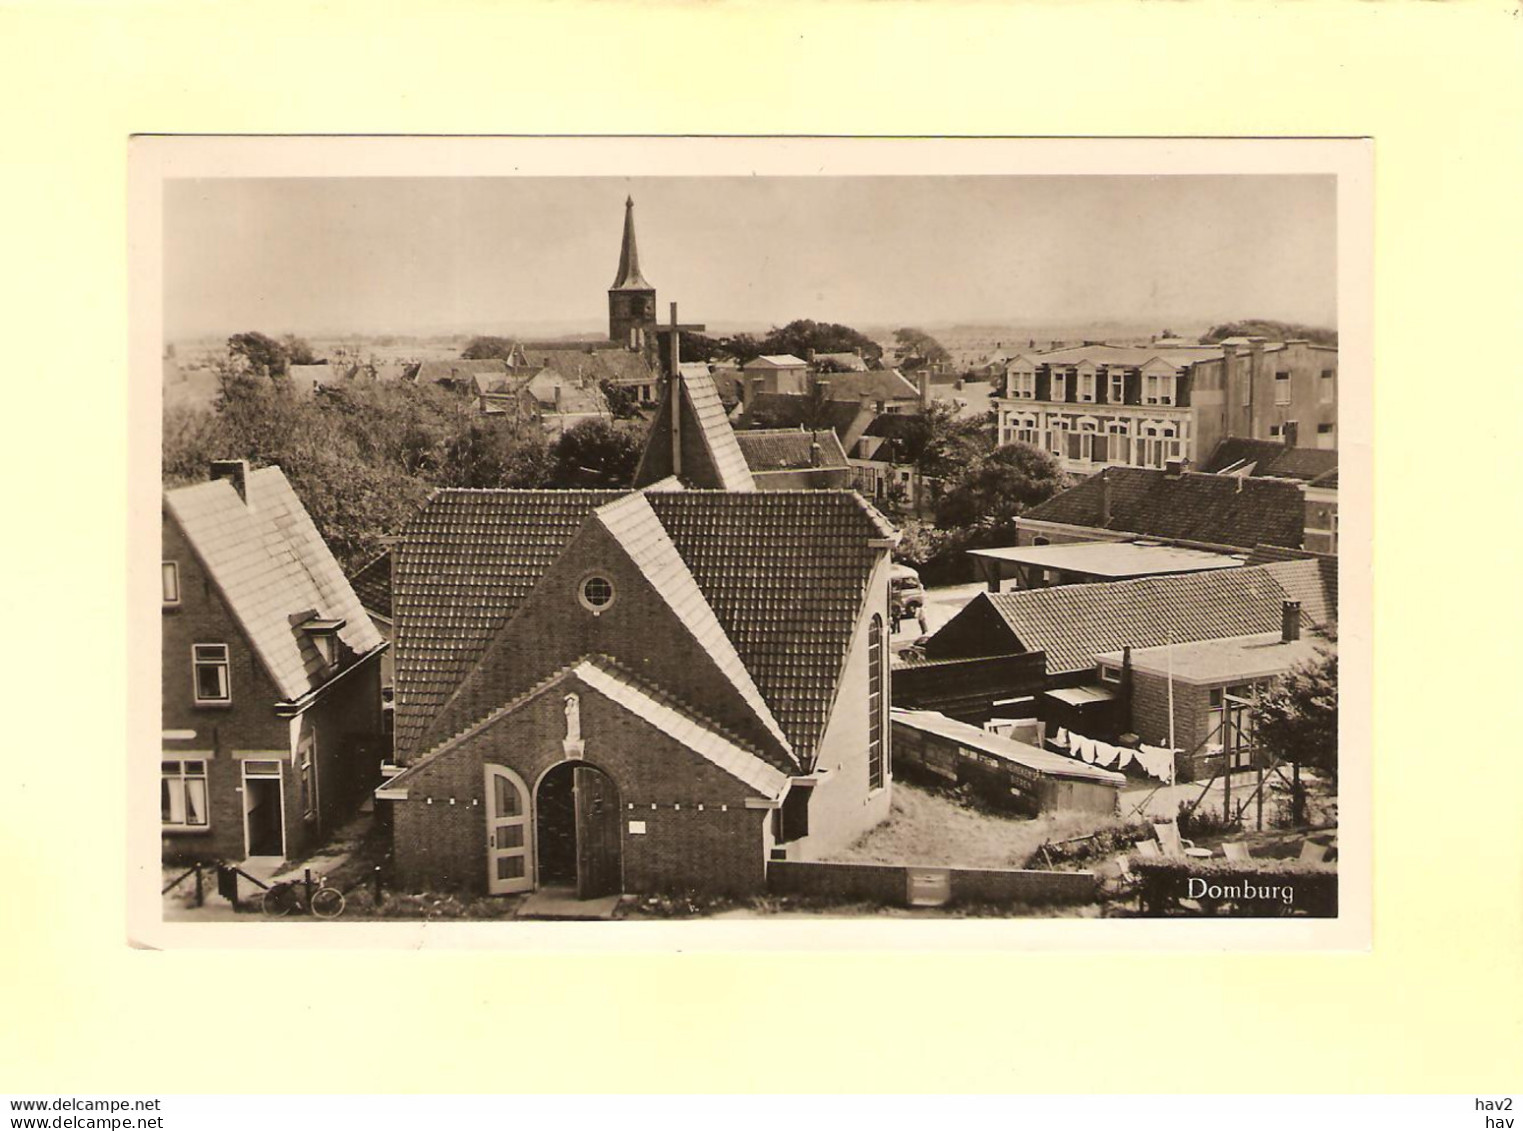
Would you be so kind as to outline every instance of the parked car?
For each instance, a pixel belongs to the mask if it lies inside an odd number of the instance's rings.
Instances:
[[[911,567],[898,563],[891,563],[889,585],[891,614],[896,621],[914,617],[918,614],[925,602],[925,592],[918,572]]]

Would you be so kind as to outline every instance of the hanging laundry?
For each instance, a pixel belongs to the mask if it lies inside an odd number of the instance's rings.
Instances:
[[[1117,747],[1117,752],[1118,760],[1115,769],[1121,770],[1131,763],[1136,753],[1128,747]]]
[[[1118,748],[1108,742],[1096,741],[1096,763],[1101,766],[1109,768],[1114,764],[1118,756]]]
[[[1055,735],[1051,740],[1054,745],[1061,748],[1067,748],[1070,744],[1070,736],[1068,732],[1065,728],[1059,727]]]
[[[1138,760],[1148,774],[1160,780],[1165,784],[1173,784],[1175,770],[1174,766],[1175,750],[1142,744],[1137,753]]]

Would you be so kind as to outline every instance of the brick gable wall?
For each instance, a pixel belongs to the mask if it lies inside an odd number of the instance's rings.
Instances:
[[[538,582],[519,612],[488,647],[484,658],[428,727],[424,741],[411,756],[421,755],[531,688],[540,680],[586,655],[609,655],[646,683],[661,688],[726,727],[753,746],[775,750],[775,740],[759,722],[732,683],[700,647],[624,551],[601,525],[591,520]],[[616,599],[596,616],[577,599],[580,581],[593,571],[612,580]]]
[[[513,711],[434,759],[408,780],[408,800],[391,802],[398,881],[405,890],[486,890],[486,808],[484,766],[489,762],[510,767],[533,790],[546,771],[566,760],[562,744],[565,732],[563,697],[574,690],[580,697],[585,762],[607,773],[618,789],[624,888],[629,893],[694,890],[709,893],[759,892],[764,886],[770,810],[744,808],[753,790],[571,676],[550,686]],[[645,834],[630,833],[630,821],[645,822]]]

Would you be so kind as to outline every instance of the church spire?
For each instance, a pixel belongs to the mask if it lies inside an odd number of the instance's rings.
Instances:
[[[640,270],[633,217],[633,200],[630,196],[626,201],[626,210],[621,250],[617,277],[610,290],[640,290],[649,291],[654,289],[643,277]]]

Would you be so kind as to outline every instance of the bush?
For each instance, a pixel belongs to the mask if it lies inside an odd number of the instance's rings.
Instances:
[[[1181,836],[1190,838],[1221,835],[1241,830],[1241,819],[1228,819],[1215,809],[1197,808],[1192,811],[1188,802],[1181,802],[1176,822]]]
[[[1307,864],[1292,860],[1258,860],[1244,863],[1220,859],[1165,859],[1133,857],[1130,866],[1140,881],[1139,893],[1144,914],[1163,914],[1178,910],[1180,899],[1195,899],[1203,914],[1248,917],[1276,917],[1299,914],[1314,917],[1336,917],[1338,906],[1338,877],[1335,865]],[[1292,889],[1292,900],[1288,904],[1281,893],[1287,885]]]

